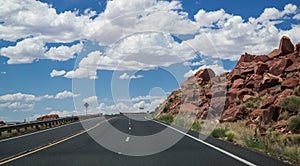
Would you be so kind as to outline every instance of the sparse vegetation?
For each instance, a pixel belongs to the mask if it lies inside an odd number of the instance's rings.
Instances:
[[[192,130],[198,132],[200,132],[201,128],[201,124],[204,122],[196,121],[192,124],[191,129]]]
[[[289,117],[289,112],[285,111],[282,113],[281,113],[278,119],[281,120],[288,120],[290,116]]]
[[[212,136],[224,139],[228,141],[234,142],[244,146],[256,149],[270,154],[279,157],[288,158],[293,160],[299,163],[300,161],[300,134],[287,134],[275,131],[268,131],[266,136],[261,136],[259,132],[255,139],[255,129],[245,126],[246,121],[238,121],[233,123],[228,122],[219,124],[215,130],[211,134]],[[300,118],[298,115],[299,119],[297,122],[299,127]]]
[[[247,109],[248,110],[253,110],[259,108],[261,104],[262,100],[262,98],[260,97],[256,97],[258,98],[252,98],[248,99],[244,104],[243,102],[243,108]]]
[[[170,123],[174,122],[173,121],[173,116],[169,114],[163,114],[165,115],[160,115],[158,118],[158,120],[171,124]]]
[[[227,133],[228,129],[221,128],[217,128],[213,130],[211,134],[211,136],[215,137],[216,138],[222,138],[226,137],[226,131]]]
[[[226,137],[226,140],[232,142],[234,142],[234,138],[235,140],[238,136],[238,135],[235,131],[231,130],[230,130],[225,133]]]
[[[293,95],[289,97],[284,99],[281,104],[283,108],[287,110],[288,111],[295,111],[300,112],[300,97]]]
[[[291,131],[295,131],[300,129],[300,116],[295,117],[291,118],[290,122],[288,124],[288,129]]]

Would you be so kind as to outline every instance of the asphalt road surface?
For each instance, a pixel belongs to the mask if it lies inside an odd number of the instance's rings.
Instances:
[[[25,165],[36,166],[45,165],[66,166],[83,165],[87,166],[92,165],[144,165],[158,165],[188,165],[223,165],[285,165],[283,162],[260,153],[236,146],[232,144],[209,137],[203,141],[197,138],[197,134],[192,132],[184,133],[182,131],[151,120],[147,120],[144,114],[122,116],[90,119],[80,123],[79,122],[60,127],[15,138],[0,141],[0,164],[9,165]]]

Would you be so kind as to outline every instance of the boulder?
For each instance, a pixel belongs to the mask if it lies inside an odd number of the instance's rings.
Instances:
[[[180,105],[180,112],[197,112],[195,111],[199,108],[193,104],[189,103],[184,103]]]
[[[267,125],[265,124],[269,124],[273,119],[274,113],[276,113],[272,110],[274,109],[263,109],[261,116],[261,123]]]
[[[289,78],[285,80],[281,83],[282,89],[289,88],[294,88],[299,85],[299,80],[293,77]]]
[[[266,55],[262,55],[254,57],[254,62],[265,62],[269,60],[269,57]]]
[[[275,49],[266,56],[270,59],[272,59],[279,56],[280,54],[281,56],[281,52],[279,49]]]
[[[207,82],[208,81],[212,78],[215,77],[215,72],[214,74],[213,70],[209,69],[203,69],[198,71],[197,71],[194,76],[197,80],[197,81],[202,83],[203,81]]]
[[[242,55],[241,56],[238,62],[237,63],[236,67],[239,67],[237,66],[241,65],[241,63],[246,62],[252,62],[256,56],[255,55],[251,55],[247,53],[246,53]]]
[[[242,88],[242,87],[244,84],[244,80],[240,78],[236,80],[235,79],[232,85],[232,88]]]
[[[280,41],[279,49],[283,55],[284,55],[294,52],[294,46],[293,44],[288,37],[284,36],[283,36]]]
[[[264,73],[268,71],[268,65],[266,63],[262,62],[258,62],[256,66],[254,68],[254,73],[258,75],[262,75]]]
[[[273,104],[277,96],[273,96],[265,98],[262,102],[261,109],[266,109],[271,105]]]
[[[295,95],[298,96],[300,96],[300,86],[298,86],[296,90],[296,91]]]
[[[293,90],[289,89],[286,89],[280,93],[274,103],[274,106],[281,107],[281,104],[284,98],[286,98],[292,95],[293,94]]]
[[[296,44],[294,50],[296,52],[300,52],[300,42]]]
[[[260,116],[262,115],[263,110],[261,109],[257,109],[253,110],[250,114],[250,118],[252,119],[255,119]]]
[[[277,76],[275,76],[269,73],[268,73],[264,75],[262,80],[260,84],[260,90],[263,90],[267,88],[273,87],[281,83],[282,82],[282,78],[281,78]]]
[[[243,102],[246,102],[248,100],[254,99],[255,97],[256,96],[248,95],[244,95],[242,99]]]
[[[237,97],[241,99],[242,99],[244,95],[253,95],[253,93],[252,89],[246,88],[244,88],[240,90],[237,92]]]
[[[269,69],[271,74],[275,75],[279,75],[282,74],[285,69],[293,64],[293,63],[290,59],[284,58],[285,59],[273,60],[272,63],[269,64]]]
[[[222,115],[220,119],[220,122],[234,122],[243,118],[242,115],[243,115],[242,108],[239,106],[235,106],[231,107],[225,110]]]

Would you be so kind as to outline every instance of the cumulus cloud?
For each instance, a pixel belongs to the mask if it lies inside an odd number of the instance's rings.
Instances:
[[[54,69],[53,71],[52,69],[52,72],[50,74],[51,77],[61,76],[65,74],[66,72],[67,71],[63,70],[58,71]]]
[[[104,103],[102,103],[92,111],[99,113],[99,112],[103,112],[108,114],[112,113],[127,112],[141,112],[141,110],[140,108],[144,108],[142,111],[148,111],[150,112],[155,110],[155,108],[159,106],[159,104],[163,102],[165,100],[163,99],[155,99],[157,100],[153,100],[150,102],[140,101],[136,103],[129,105],[125,103],[121,102],[111,105],[107,105]]]
[[[48,98],[60,99],[64,99],[68,98],[75,97],[79,96],[79,94],[75,94],[72,92],[66,91],[61,92],[57,93],[55,96],[51,96],[47,95],[49,96],[45,95],[48,96],[45,98],[49,97]]]
[[[41,98],[34,96],[36,95],[29,94],[25,94],[18,92],[20,93],[11,94],[7,94],[0,96],[0,101],[23,101],[28,102],[33,101],[37,101],[41,100]]]
[[[34,108],[34,104],[30,104],[18,102],[12,102],[14,103],[10,103],[7,107],[10,109],[27,110],[32,110]]]
[[[145,33],[141,33],[135,34],[124,39],[107,48],[105,52],[95,51],[91,52],[84,58],[80,61],[77,69],[67,72],[63,77],[72,78],[90,78],[92,79],[96,77],[96,70],[114,70],[123,71],[142,70],[146,70],[153,69],[159,66],[167,67],[173,64],[183,62],[195,58],[196,54],[192,48],[187,44],[182,44],[175,41],[169,33],[153,32],[149,32]]]
[[[129,75],[126,73],[124,73],[118,77],[121,79],[132,79],[143,78],[143,76],[141,75]]]
[[[51,95],[47,94],[42,96],[38,96],[31,94],[25,94],[18,92],[20,93],[11,94],[7,94],[0,96],[0,110],[5,108],[13,110],[14,112],[23,111],[32,111],[36,103],[42,101],[40,100],[49,99],[64,99],[72,97],[76,97],[80,95],[76,94],[71,93],[73,92],[66,91],[62,91],[64,92],[60,92],[55,95]],[[46,107],[45,110],[52,110],[52,108],[48,107]]]
[[[78,11],[66,11],[59,13],[52,6],[45,3],[33,0],[25,0],[21,3],[17,0],[1,0],[0,5],[0,19],[2,23],[0,27],[0,39],[7,41],[19,42],[14,46],[9,46],[0,50],[0,55],[9,58],[8,64],[31,63],[40,59],[47,59],[64,61],[72,58],[83,49],[82,42],[69,47],[63,45],[55,47],[47,48],[46,43],[70,43],[87,40],[95,41],[107,49],[90,52],[86,58],[82,59],[77,69],[64,73],[65,78],[84,78],[97,79],[97,70],[148,70],[160,66],[167,67],[173,64],[191,60],[195,57],[195,53],[191,50],[190,45],[203,55],[224,59],[237,60],[242,53],[247,52],[254,54],[266,54],[270,49],[278,46],[278,41],[282,35],[288,35],[294,43],[300,41],[300,36],[296,35],[300,28],[300,24],[292,25],[290,29],[282,30],[276,26],[286,19],[299,19],[297,5],[287,4],[282,11],[275,8],[267,8],[257,17],[243,18],[238,15],[230,14],[223,9],[212,11],[199,10],[194,16],[194,20],[188,19],[188,13],[184,11],[180,1],[134,0],[130,1],[124,0],[107,1],[107,5],[103,12],[97,13],[88,9],[82,14],[78,14]],[[174,41],[173,35],[178,36],[186,35],[194,37],[182,42]],[[201,65],[196,63],[192,65]]]
[[[205,65],[201,66],[197,69],[195,70],[191,70],[184,74],[184,77],[187,78],[192,76],[198,71],[202,69],[208,69],[208,68],[213,70],[216,75],[219,75],[225,72],[227,72],[230,70],[225,70],[224,67],[218,64],[213,64],[211,65]]]
[[[14,94],[7,94],[0,96],[0,101],[4,102],[9,101],[19,101],[28,102],[39,101],[45,99],[63,99],[71,97],[75,97],[79,96],[79,94],[75,94],[71,92],[64,90],[66,91],[60,92],[59,92],[55,95],[51,95],[47,94],[42,96],[38,96],[31,94],[24,94],[19,92]]]
[[[208,12],[201,10],[194,16],[200,27],[198,36],[197,34],[194,39],[191,39],[185,42],[189,43],[203,55],[211,56],[217,58],[235,60],[239,58],[242,53],[247,52],[253,54],[265,54],[269,53],[270,49],[278,47],[278,42],[282,35],[288,35],[295,42],[300,41],[299,35],[297,36],[295,32],[298,30],[300,25],[292,25],[292,28],[288,30],[283,30],[276,27],[276,25],[284,21],[286,15],[295,15],[297,10],[297,5],[287,4],[281,12],[275,8],[266,8],[262,14],[257,18],[250,17],[248,20],[244,20],[241,16],[228,14],[222,9],[216,11]]]
[[[98,101],[98,97],[96,96],[90,96],[90,97],[83,99],[84,104],[85,103],[89,103],[96,102]]]
[[[4,56],[9,58],[8,63],[9,64],[18,64],[31,63],[35,61],[35,60],[44,59],[48,59],[61,61],[65,61],[75,57],[74,56],[74,55],[82,50],[83,46],[83,44],[81,43],[74,45],[70,47],[65,46],[53,47],[48,50],[47,51],[48,48],[46,47],[44,42],[36,38],[27,38],[17,43],[16,46],[10,46],[5,48],[1,48],[0,51],[0,55]]]
[[[14,42],[21,38],[25,40],[18,42],[16,46],[12,46],[1,49],[1,55],[9,58],[8,64],[32,63],[34,60],[43,59],[47,59],[63,61],[71,58],[81,50],[81,45],[77,45],[70,47],[63,46],[48,48],[44,47],[46,43],[70,43],[76,41],[81,41],[86,39],[91,40],[95,40],[105,46],[112,44],[124,36],[140,31],[159,31],[168,32],[174,34],[192,34],[196,32],[197,28],[193,22],[187,18],[188,14],[182,11],[178,12],[182,7],[180,1],[173,1],[169,2],[165,1],[147,0],[134,0],[129,2],[125,0],[108,1],[105,10],[101,13],[97,14],[96,12],[87,9],[83,14],[79,15],[77,11],[65,11],[61,13],[57,13],[56,9],[46,3],[33,0],[26,0],[21,3],[17,0],[4,0],[0,2],[1,9],[0,19],[3,23],[0,26],[0,38],[7,41],[12,41]],[[121,16],[121,19],[115,19]],[[157,18],[164,18],[158,20]],[[181,25],[185,25],[183,28]]]
[[[293,16],[293,19],[298,20],[300,20],[300,14],[296,14],[298,15]]]

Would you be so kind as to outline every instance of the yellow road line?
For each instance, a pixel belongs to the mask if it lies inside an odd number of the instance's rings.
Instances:
[[[76,134],[75,134],[63,139],[49,144],[35,149],[31,151],[21,154],[16,156],[8,157],[8,159],[0,162],[0,165],[2,165],[13,161],[18,159],[32,154],[40,151],[51,147],[55,145],[59,144],[68,140],[74,138],[87,132],[94,129],[104,123],[107,122],[113,118],[109,118],[111,119],[108,119],[98,123],[94,126],[86,130],[84,130]]]

